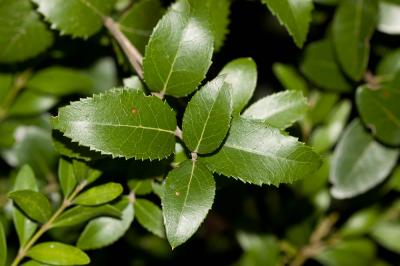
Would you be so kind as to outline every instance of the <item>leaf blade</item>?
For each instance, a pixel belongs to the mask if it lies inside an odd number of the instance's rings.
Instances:
[[[9,198],[11,198],[24,212],[26,214],[31,218],[41,223],[45,223],[51,216],[52,211],[51,210],[51,206],[49,200],[41,193],[31,190],[18,190],[8,194]]]
[[[165,238],[165,230],[163,220],[163,215],[161,209],[156,205],[152,202],[145,199],[136,199],[134,204],[135,210],[135,216],[138,222],[146,229],[152,233],[162,238]]]
[[[90,263],[90,258],[84,252],[77,248],[73,246],[64,244],[57,242],[44,242],[34,246],[28,251],[27,256],[41,262],[50,264],[55,265],[85,265]]]
[[[123,187],[118,183],[117,183],[110,182],[105,184],[93,187],[83,192],[79,195],[77,197],[74,201],[75,204],[89,206],[98,205],[106,203],[111,201],[118,197],[122,192],[123,191]]]

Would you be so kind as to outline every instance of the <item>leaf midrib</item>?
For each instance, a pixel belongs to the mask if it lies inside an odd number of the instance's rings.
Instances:
[[[74,121],[70,123],[73,124],[86,124],[99,126],[110,127],[120,127],[135,128],[135,129],[139,128],[139,129],[155,131],[167,133],[174,135],[175,133],[175,131],[159,128],[143,126],[141,125],[135,125],[117,124],[101,123],[97,122],[79,121]]]

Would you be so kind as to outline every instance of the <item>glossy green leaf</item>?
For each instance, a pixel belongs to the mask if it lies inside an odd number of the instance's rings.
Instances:
[[[287,65],[280,63],[275,63],[273,66],[273,70],[274,74],[285,89],[288,90],[302,91],[304,95],[307,95],[308,91],[308,86],[305,80],[304,79],[297,71],[293,66]]]
[[[128,199],[123,199],[118,203],[116,207],[122,211],[122,215],[121,219],[117,219],[108,217],[103,217],[94,219],[87,225],[82,233],[79,238],[77,244],[78,247],[85,250],[90,249],[96,249],[104,247],[110,245],[116,241],[124,235],[130,226],[133,220],[134,216],[134,209],[132,203],[128,202]]]
[[[34,92],[26,91],[21,93],[17,99],[11,107],[9,111],[9,116],[13,116],[34,115],[42,113],[49,110],[57,104],[58,99],[52,96],[48,95],[39,94]]]
[[[368,62],[370,48],[369,41],[373,33],[376,26],[378,14],[378,5],[376,0],[343,0],[340,4],[336,12],[333,23],[333,37],[334,45],[337,57],[345,73],[354,80],[360,80],[362,77],[367,66]]]
[[[99,206],[92,207],[80,206],[76,206],[66,211],[57,218],[52,225],[53,228],[56,227],[72,226],[80,224],[97,217],[102,216],[110,216],[120,218],[121,212],[116,208],[110,205],[103,205]]]
[[[312,82],[319,87],[330,91],[345,92],[349,91],[351,87],[349,83],[346,79],[342,73],[338,64],[336,61],[333,48],[330,40],[327,39],[311,43],[306,48],[304,52],[304,58],[301,64],[301,70],[304,75]]]
[[[26,244],[38,227],[37,224],[25,216],[18,208],[14,207],[13,210],[13,220],[14,224],[19,240],[21,246]],[[32,169],[28,165],[24,165],[19,171],[16,177],[15,183],[12,191],[15,191],[29,189],[34,191],[38,191],[38,189],[34,173]]]
[[[158,236],[164,238],[165,236],[165,230],[163,220],[163,215],[161,209],[156,205],[150,201],[143,199],[137,199],[134,204],[135,210],[135,216],[138,222],[145,228],[149,231]]]
[[[220,75],[226,74],[225,82],[231,85],[232,94],[233,114],[239,114],[247,104],[253,95],[257,82],[257,67],[253,59],[249,58],[240,58],[232,61],[225,65],[219,74]]]
[[[185,96],[193,92],[203,79],[211,63],[211,59],[213,48],[213,38],[203,14],[203,8],[197,8],[196,0],[182,0],[173,4],[154,29],[146,49],[145,57],[143,62],[144,78],[147,84],[152,91],[158,91],[164,94],[171,95],[178,97]],[[197,3],[201,6],[200,2]]]
[[[34,0],[32,1],[38,5],[38,11],[51,23],[52,27],[59,30],[63,34],[67,34],[76,37],[82,37],[86,38],[94,34],[100,30],[103,24],[103,17],[111,11],[116,0],[110,0],[106,1],[102,0],[71,0],[67,1],[61,0]]]
[[[39,222],[44,223],[51,217],[52,212],[50,203],[48,199],[42,193],[31,190],[18,190],[8,194],[8,197],[12,199],[15,204],[26,214],[31,218]]]
[[[2,222],[0,222],[0,266],[6,266],[7,258],[7,246],[6,237]]]
[[[77,184],[77,180],[76,180],[73,167],[71,163],[63,159],[60,159],[59,163],[58,174],[60,185],[64,195],[64,197],[68,197],[70,194],[75,188]]]
[[[168,175],[165,183],[162,201],[162,207],[167,238],[172,248],[174,248],[186,242],[197,230],[205,218],[212,206],[215,194],[215,182],[212,174],[200,161],[186,161],[180,164],[178,168],[172,170]]]
[[[270,127],[258,122],[244,119],[234,119],[227,139],[222,147],[216,154],[204,158],[206,165],[214,172],[238,179],[242,181],[260,185],[265,184],[272,184],[277,186],[281,183],[289,183],[302,178],[307,177],[318,169],[321,164],[321,158],[311,148],[296,140],[296,138],[284,135],[277,129]]]
[[[229,129],[232,111],[232,102],[230,90],[231,88],[229,84],[225,82],[225,76],[220,76],[205,85],[194,95],[186,108],[183,119],[183,139],[188,148],[194,152],[203,154],[212,152],[220,146],[226,135]]]
[[[400,235],[400,226],[398,222],[381,221],[374,227],[371,233],[372,236],[379,244],[388,249],[399,254],[400,252],[400,241],[399,243]]]
[[[79,205],[89,205],[87,206],[98,205],[103,204],[111,201],[118,197],[122,192],[123,191],[123,187],[118,183],[116,183],[110,182],[105,184],[93,187],[81,193],[73,202]]]
[[[31,90],[36,92],[58,96],[62,96],[74,93],[84,94],[88,94],[92,89],[94,85],[90,77],[82,72],[69,68],[58,66],[51,66],[53,67],[46,68],[39,71],[27,82],[26,87]]]
[[[3,19],[0,27],[0,47],[2,47],[0,54],[0,62],[7,63],[22,61],[33,57],[44,51],[53,43],[53,39],[52,35],[45,25],[40,19],[39,15],[33,10],[33,7],[30,1],[22,0],[2,0],[0,3],[0,17]]]
[[[40,262],[47,263],[53,265],[85,265],[90,263],[90,258],[84,252],[77,248],[73,246],[64,244],[57,242],[44,242],[34,246],[28,251],[27,256]]]
[[[133,179],[128,182],[129,189],[133,191],[135,194],[136,195],[143,195],[150,194],[152,191],[152,184],[153,180],[151,179],[139,180]]]
[[[348,198],[356,196],[363,193],[379,184],[388,176],[398,160],[399,151],[395,149],[386,147],[374,140],[365,130],[357,118],[348,126],[343,134],[341,139],[335,149],[332,161],[332,165],[330,173],[330,180],[333,184],[331,191],[332,195],[336,198]]]
[[[121,30],[135,46],[139,51],[143,53],[152,31],[163,14],[164,10],[161,5],[160,0],[142,0],[134,4],[133,4],[131,8],[123,14],[119,20],[119,26]]]
[[[388,2],[384,1],[380,1],[379,4],[379,18],[377,28],[377,30],[384,33],[396,35],[396,34],[400,34],[400,25],[399,27],[400,21],[400,6],[393,3]]]
[[[42,263],[34,260],[30,260],[22,264],[22,266],[52,266],[49,264]]]
[[[346,222],[341,228],[340,235],[344,237],[349,237],[360,236],[367,233],[374,227],[380,216],[380,213],[378,209],[373,207],[363,209],[354,213]]]
[[[263,3],[266,4],[271,11],[287,29],[289,33],[293,38],[295,42],[298,47],[302,47],[306,39],[310,24],[311,20],[311,15],[313,8],[313,4],[312,0],[304,0],[300,1],[294,0],[262,0]]]
[[[211,0],[203,0],[208,2],[208,8],[209,12],[208,19],[211,27],[211,31],[213,35],[214,41],[214,47],[215,51],[219,51],[223,45],[226,36],[228,32],[229,18],[231,0],[217,0],[219,1]]]
[[[109,154],[115,157],[119,157],[143,159],[158,159],[163,158],[169,155],[173,152],[175,143],[175,136],[176,120],[174,111],[165,103],[156,97],[152,96],[146,96],[141,92],[137,92],[129,90],[112,90],[103,94],[95,95],[91,98],[84,99],[78,102],[74,102],[67,106],[59,109],[59,114],[53,121],[54,128],[62,131],[65,135],[81,145],[89,147],[93,150],[99,151],[103,154]]]
[[[364,123],[372,130],[372,134],[378,139],[384,143],[391,145],[400,146],[400,107],[399,103],[400,95],[400,88],[370,88],[367,86],[362,86],[357,89],[356,101],[359,112]]]
[[[242,117],[253,120],[256,120],[263,124],[282,129],[289,127],[295,122],[302,118],[308,109],[307,99],[304,97],[302,92],[298,91],[285,91],[270,95],[259,100],[247,108],[243,113]]]

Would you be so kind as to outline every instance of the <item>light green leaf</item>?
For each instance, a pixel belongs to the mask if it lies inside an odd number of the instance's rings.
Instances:
[[[348,237],[360,236],[369,232],[375,225],[381,213],[377,208],[371,207],[369,208],[363,209],[354,213],[346,222],[341,228],[340,235],[347,238]]]
[[[399,254],[400,254],[400,241],[399,243],[400,235],[400,226],[398,222],[382,221],[381,221],[374,227],[371,233],[372,236],[379,244],[388,249]]]
[[[121,30],[135,46],[139,51],[143,53],[146,45],[148,41],[153,29],[163,14],[164,10],[159,0],[142,0],[132,5],[132,6],[129,10],[125,12],[119,20],[119,26]]]
[[[34,11],[30,2],[25,0],[2,0],[0,3],[0,17],[3,19],[0,27],[0,47],[2,47],[0,54],[0,62],[7,63],[11,63],[25,60],[38,55],[52,45],[53,41],[52,35],[45,25],[40,19],[39,15]]]
[[[306,39],[310,24],[311,20],[311,15],[313,8],[313,4],[312,0],[304,0],[300,1],[296,0],[260,0],[265,4],[266,4],[273,14],[279,19],[280,23],[284,25],[290,34],[293,38],[295,42],[298,47],[302,47]]]
[[[39,114],[45,112],[49,110],[57,104],[58,99],[53,96],[40,94],[33,92],[29,91],[25,91],[20,94],[14,103],[9,110],[9,115],[12,116],[34,115]]]
[[[76,206],[66,211],[57,218],[52,225],[52,228],[57,227],[72,226],[80,224],[97,217],[102,216],[110,216],[120,218],[121,212],[116,208],[110,205],[104,205],[92,207],[80,206]]]
[[[226,135],[229,129],[232,111],[232,102],[230,90],[230,85],[224,81],[226,77],[220,76],[205,85],[194,95],[186,108],[183,119],[183,139],[188,148],[194,152],[203,154],[212,152],[220,146]]]
[[[225,82],[231,85],[232,94],[233,114],[239,114],[247,104],[253,95],[257,82],[257,67],[253,59],[249,58],[240,58],[232,61],[227,64],[221,71],[219,74],[220,75],[226,74]]]
[[[302,118],[308,109],[307,99],[304,97],[302,92],[298,91],[285,91],[270,95],[259,100],[246,109],[243,114],[242,117],[253,120],[256,120],[263,124],[282,129],[289,127],[295,122]]]
[[[165,183],[162,201],[162,206],[166,231],[166,235],[170,245],[174,248],[186,242],[197,230],[205,218],[212,206],[215,194],[215,182],[212,174],[200,161],[185,161],[179,165],[179,167],[172,170],[168,175]]]
[[[123,79],[123,85],[128,88],[135,90],[142,91],[144,91],[144,86],[142,82],[140,80],[138,76],[131,76],[131,77]]]
[[[309,98],[310,111],[307,114],[307,119],[311,121],[313,125],[314,124],[317,124],[323,122],[332,110],[339,99],[339,94],[321,92],[319,91],[314,90],[310,93]]]
[[[8,74],[0,73],[0,88],[2,88],[0,91],[0,109],[3,109],[3,105],[7,102],[10,94],[12,90],[14,81],[14,76],[10,74]]]
[[[377,28],[378,31],[389,34],[400,34],[400,6],[393,3],[388,2],[384,1],[380,1],[379,4],[379,18]]]
[[[75,177],[74,170],[72,164],[67,161],[63,159],[60,159],[59,163],[58,174],[59,179],[61,188],[63,192],[65,198],[69,196],[70,194],[75,188],[77,184],[77,181]]]
[[[288,90],[302,91],[304,95],[308,95],[308,86],[305,80],[304,79],[297,71],[293,66],[280,63],[275,63],[273,66],[273,70],[274,74],[285,89]]]
[[[196,8],[201,2],[196,3],[196,0],[181,0],[171,6],[170,8],[154,29],[146,49],[145,57],[143,62],[144,78],[147,84],[151,90],[178,97],[185,96],[193,92],[203,79],[211,63],[213,47],[213,38],[203,12],[206,11],[202,8]]]
[[[259,266],[257,265],[274,266],[279,265],[280,253],[279,244],[276,238],[270,235],[255,235],[248,233],[240,232],[237,236],[239,243],[244,251],[238,263],[238,266]]]
[[[42,193],[31,190],[18,190],[8,194],[8,197],[12,199],[15,204],[27,215],[32,219],[37,221],[41,223],[45,223],[51,216],[52,212],[50,203],[48,199]]]
[[[22,266],[52,266],[49,264],[42,263],[34,260],[30,260],[22,264]]]
[[[116,183],[110,182],[105,184],[93,187],[81,193],[74,201],[75,204],[82,205],[89,205],[87,206],[98,205],[103,204],[111,201],[118,197],[122,192],[123,188],[120,184]]]
[[[215,51],[219,51],[223,45],[226,36],[228,32],[229,18],[231,0],[217,0],[219,1],[211,0],[202,0],[204,1],[208,1],[208,7],[209,13],[208,17],[210,25],[214,40],[214,47]]]
[[[326,156],[328,157],[323,157],[323,162],[320,168],[313,174],[306,178],[295,183],[294,184],[296,191],[299,191],[301,194],[306,196],[310,198],[311,197],[316,196],[318,192],[320,192],[324,189],[325,189],[328,183],[331,156]]]
[[[44,242],[34,246],[28,251],[27,256],[40,262],[46,263],[54,265],[85,265],[90,263],[90,258],[84,252],[77,248],[73,246],[64,244],[57,242]]]
[[[14,207],[13,210],[13,220],[14,224],[19,240],[21,246],[25,245],[31,237],[37,228],[37,224],[25,216],[18,208]],[[16,177],[15,183],[13,189],[13,191],[28,189],[35,191],[38,191],[38,189],[36,181],[35,176],[32,169],[28,165],[24,165],[19,171]]]
[[[103,92],[117,86],[118,82],[117,71],[117,67],[115,61],[112,57],[104,57],[96,61],[85,73],[90,76],[94,84],[92,88],[92,94]]]
[[[137,199],[134,204],[135,210],[135,216],[138,222],[145,228],[154,234],[162,238],[166,237],[165,236],[165,230],[163,220],[163,215],[161,209],[156,205],[150,201],[143,199]]]
[[[363,193],[379,184],[388,176],[398,160],[399,151],[395,149],[386,147],[374,140],[364,129],[357,118],[348,126],[343,134],[341,139],[335,149],[332,161],[332,165],[330,173],[330,180],[333,184],[331,191],[332,195],[336,198],[348,198],[356,196]]]
[[[63,34],[67,34],[76,37],[81,37],[86,38],[94,34],[100,30],[103,24],[103,17],[111,11],[116,1],[114,0],[70,0],[66,1],[62,0],[31,0],[38,5],[38,11],[52,24],[52,28],[58,29]]]
[[[340,4],[335,14],[333,25],[333,37],[334,45],[337,57],[345,73],[354,80],[361,80],[368,63],[369,53],[370,48],[369,41],[375,29],[378,15],[378,5],[376,0],[343,0]]]
[[[400,49],[396,49],[396,50],[390,52],[386,54],[385,55],[381,60],[377,66],[376,70],[376,74],[382,79],[387,80],[391,80],[400,69]]]
[[[62,131],[64,135],[84,146],[89,147],[93,150],[99,151],[103,154],[109,154],[115,157],[119,157],[143,159],[158,159],[166,157],[174,151],[176,120],[174,111],[165,103],[156,97],[152,96],[146,96],[141,92],[117,89],[72,103],[68,106],[59,109],[58,117],[54,119],[53,124],[54,128]]]
[[[75,178],[80,182],[84,180],[89,184],[93,182],[98,179],[101,175],[102,173],[100,170],[89,167],[86,163],[77,160],[73,160],[72,163],[74,171]]]
[[[0,220],[0,266],[6,266],[7,258],[7,246],[6,237],[2,222]]]
[[[398,192],[400,192],[400,165],[398,165],[394,170],[390,178],[390,181],[388,182],[388,186],[392,189]]]
[[[58,96],[62,96],[74,93],[85,94],[90,93],[94,85],[91,79],[88,75],[84,74],[79,71],[70,68],[58,66],[51,66],[53,67],[46,68],[39,71],[27,82],[26,87],[31,90],[36,92]]]
[[[304,54],[304,58],[301,64],[301,70],[304,75],[312,82],[319,87],[330,91],[345,92],[350,91],[351,87],[349,83],[344,76],[341,71],[339,66],[336,61],[333,48],[330,40],[326,39],[309,44],[306,48]]]
[[[358,110],[364,123],[371,129],[374,136],[381,141],[386,144],[398,146],[400,145],[400,107],[399,103],[400,95],[400,89],[398,88],[385,87],[381,88],[370,88],[367,86],[361,86],[357,89],[356,100]]]
[[[130,190],[132,190],[135,194],[136,195],[146,195],[151,193],[152,191],[152,184],[153,180],[151,179],[140,180],[132,179],[133,180],[129,180],[128,185]]]
[[[97,218],[93,220],[87,225],[82,233],[79,238],[77,244],[78,247],[85,250],[90,249],[96,249],[104,247],[110,245],[116,241],[123,236],[130,226],[133,220],[134,216],[134,209],[132,203],[125,198],[118,203],[116,207],[122,211],[122,218],[118,219],[106,217]]]
[[[302,178],[307,177],[318,169],[321,164],[321,158],[311,148],[299,142],[293,137],[284,135],[277,129],[270,127],[258,122],[244,119],[234,119],[227,139],[221,149],[214,155],[208,157],[204,157],[204,161],[211,170],[220,174],[238,179],[242,181],[260,185],[265,184],[272,184],[277,186],[281,183],[289,183]]]

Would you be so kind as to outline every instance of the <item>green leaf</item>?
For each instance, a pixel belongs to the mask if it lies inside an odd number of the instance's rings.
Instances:
[[[31,90],[36,92],[41,93],[59,96],[62,96],[74,93],[84,94],[88,94],[92,89],[94,85],[91,79],[88,75],[84,74],[79,71],[69,68],[58,66],[51,66],[53,67],[46,68],[39,71],[27,82],[26,87]]]
[[[310,111],[307,114],[307,119],[309,119],[312,123],[313,124],[317,124],[323,122],[332,110],[339,99],[339,94],[320,92],[315,90],[310,93],[309,98]]]
[[[52,130],[52,139],[54,148],[58,153],[62,155],[70,158],[77,159],[85,161],[89,161],[98,159],[102,157],[98,152],[92,151],[87,147],[81,146],[77,143],[76,142],[72,142],[70,139],[66,137],[59,131],[54,130],[53,132]]]
[[[400,21],[399,19],[400,15],[400,9],[399,5],[392,3],[384,1],[380,1],[379,4],[379,18],[377,28],[378,31],[385,33],[394,35],[399,34],[400,34],[400,29],[399,25]]]
[[[28,251],[27,256],[40,262],[46,263],[54,265],[85,265],[90,263],[90,258],[84,252],[77,248],[73,246],[64,244],[57,242],[44,242],[34,246]]]
[[[77,184],[77,181],[75,177],[74,170],[72,164],[67,161],[63,159],[60,159],[59,163],[58,174],[61,188],[63,192],[64,196],[64,198],[68,197],[70,194],[75,188]]]
[[[333,25],[333,37],[334,45],[337,57],[345,73],[354,80],[361,80],[368,63],[369,53],[370,48],[369,41],[374,31],[377,22],[378,10],[378,5],[376,0],[343,0],[340,4],[335,14]]]
[[[103,24],[103,17],[107,15],[112,9],[116,0],[110,0],[106,1],[102,0],[71,0],[67,1],[61,0],[31,0],[38,5],[38,11],[52,24],[52,28],[58,29],[61,33],[61,35],[66,34],[76,37],[81,37],[86,38],[94,34],[100,30]]]
[[[308,95],[308,86],[305,80],[304,79],[297,71],[293,66],[280,63],[275,63],[273,66],[273,70],[274,74],[285,89],[287,90],[302,91],[304,95]]]
[[[125,87],[135,90],[142,91],[144,92],[144,86],[142,82],[141,81],[138,76],[131,76],[131,77],[123,79],[123,83]]]
[[[133,180],[129,180],[128,185],[130,190],[132,190],[135,194],[136,195],[146,195],[151,193],[152,191],[152,184],[153,180],[151,179],[140,180],[132,179]]]
[[[212,206],[215,194],[215,182],[212,174],[200,161],[185,161],[179,165],[179,167],[174,169],[169,173],[165,182],[164,191],[162,199],[162,206],[164,218],[164,222],[166,229],[166,235],[170,245],[174,248],[186,242],[197,230],[205,218]]]
[[[145,57],[143,62],[144,78],[147,84],[151,90],[178,97],[185,96],[193,92],[203,79],[211,63],[213,47],[213,38],[203,14],[203,8],[198,9],[195,0],[181,0],[171,6],[167,12],[158,23],[153,32],[146,48]]]
[[[163,14],[164,10],[159,0],[142,0],[132,5],[132,6],[129,10],[125,12],[119,20],[119,26],[121,30],[135,46],[139,51],[143,53],[152,31]]]
[[[9,116],[19,116],[34,115],[39,114],[45,112],[49,110],[57,104],[58,99],[53,96],[40,94],[33,92],[29,91],[25,91],[20,94],[14,103],[11,107],[9,111]]]
[[[76,206],[66,211],[57,218],[52,225],[52,228],[57,227],[73,226],[80,224],[97,217],[102,216],[110,216],[120,218],[121,212],[116,208],[110,205],[104,205],[92,207],[80,206]]]
[[[96,249],[104,247],[110,245],[116,241],[124,235],[130,226],[133,220],[134,216],[134,209],[132,203],[128,201],[129,200],[125,198],[119,202],[116,207],[122,211],[122,218],[118,219],[107,217],[103,217],[97,218],[93,220],[87,225],[82,233],[79,238],[77,244],[78,247],[85,250],[90,249]]]
[[[14,81],[14,76],[10,74],[8,74],[0,73],[0,88],[2,88],[0,91],[0,107],[3,108],[3,106],[7,101],[12,90]]]
[[[6,237],[2,222],[0,222],[0,266],[6,266],[7,258],[7,246]]]
[[[240,232],[237,236],[239,243],[244,251],[238,263],[238,266],[250,266],[267,265],[265,266],[279,265],[280,255],[279,244],[277,240],[274,236],[266,235],[253,235],[248,233]]]
[[[157,159],[166,157],[174,151],[176,120],[174,111],[165,103],[156,97],[152,96],[146,96],[141,92],[117,89],[101,94],[72,103],[68,106],[59,109],[58,117],[54,119],[53,127],[61,131],[73,141],[97,151],[117,157],[144,159]]]
[[[400,145],[400,107],[399,103],[400,95],[400,88],[370,88],[367,86],[361,86],[357,89],[356,100],[357,106],[363,122],[371,129],[374,136],[381,141],[386,144],[398,146]]]
[[[317,193],[322,191],[327,186],[328,182],[331,157],[332,156],[326,156],[328,157],[323,157],[323,162],[321,166],[315,173],[304,179],[299,181],[299,182],[294,183],[296,190],[300,192],[301,194],[306,196],[309,197],[315,196]]]
[[[94,84],[91,90],[92,94],[103,92],[117,86],[118,82],[117,71],[117,67],[115,62],[113,58],[109,57],[104,57],[96,61],[85,73],[90,76]]]
[[[149,231],[158,236],[164,239],[165,235],[165,230],[163,220],[163,215],[161,209],[156,205],[150,201],[143,199],[137,199],[134,204],[135,210],[135,216],[140,224]]]
[[[385,55],[382,59],[377,66],[376,71],[377,75],[385,80],[391,80],[400,69],[400,49],[396,49],[396,50],[390,52],[386,54]]]
[[[280,23],[284,25],[290,34],[293,38],[295,42],[298,47],[302,47],[306,39],[310,24],[311,20],[311,15],[313,8],[313,4],[312,0],[304,0],[300,1],[294,0],[260,0],[265,4],[266,4],[273,14],[279,19]]]
[[[37,228],[37,224],[25,216],[18,208],[14,207],[13,210],[13,220],[14,224],[19,240],[21,246],[25,245],[29,239],[30,239]],[[28,165],[24,165],[19,171],[16,177],[15,183],[13,189],[13,191],[28,189],[35,191],[38,191],[38,189],[36,181],[35,176],[32,169]]]
[[[249,58],[240,58],[232,61],[225,65],[219,74],[220,75],[226,74],[225,81],[231,85],[232,94],[233,114],[239,114],[247,104],[253,95],[257,82],[257,67],[253,59]]]
[[[330,173],[330,180],[333,185],[331,192],[335,198],[349,198],[361,194],[374,187],[384,180],[390,173],[397,161],[399,153],[398,150],[386,147],[374,140],[364,129],[357,118],[348,126],[343,134],[341,139],[335,149],[332,161],[332,165]]]
[[[308,44],[304,52],[304,58],[301,64],[301,70],[304,75],[312,82],[319,87],[331,91],[346,92],[351,90],[351,86],[342,73],[339,66],[336,61],[333,48],[330,40],[326,39]]]
[[[52,266],[49,264],[45,264],[34,260],[30,260],[22,264],[22,266]]]
[[[208,17],[210,25],[214,40],[214,50],[219,51],[223,45],[227,34],[228,33],[229,17],[230,10],[229,10],[231,2],[230,0],[217,0],[219,1],[212,0],[208,0],[207,5],[208,3],[208,11],[209,9]]]
[[[381,213],[377,208],[372,207],[363,209],[354,213],[346,222],[342,227],[340,231],[340,235],[344,237],[349,237],[360,236],[369,232],[375,225]]]
[[[372,236],[379,244],[388,249],[399,254],[400,254],[400,241],[399,243],[400,235],[400,225],[396,222],[385,221],[381,221],[374,227],[371,233]]]
[[[224,81],[225,77],[224,76],[220,76],[205,85],[194,95],[186,108],[183,119],[183,139],[188,148],[194,152],[203,154],[212,152],[220,146],[226,135],[229,129],[232,111],[232,102],[230,90],[230,85]]]
[[[101,175],[102,173],[100,170],[89,167],[86,163],[77,160],[73,160],[72,164],[74,169],[74,174],[79,183],[80,182],[84,180],[89,184],[93,182],[98,179]]]
[[[221,149],[215,154],[208,157],[204,157],[204,161],[211,170],[220,174],[238,179],[242,181],[260,185],[265,184],[272,184],[277,186],[281,183],[290,183],[298,179],[307,177],[318,169],[321,164],[321,158],[310,147],[306,146],[302,143],[298,142],[296,138],[284,135],[277,129],[270,127],[258,122],[244,119],[234,119],[227,139]]]
[[[105,184],[93,187],[81,193],[74,201],[75,204],[82,205],[89,205],[87,206],[98,205],[103,204],[111,201],[118,197],[122,192],[123,188],[120,184],[116,183],[110,182]]]
[[[21,210],[31,218],[41,223],[45,223],[51,216],[52,212],[50,203],[48,199],[42,193],[31,190],[20,190],[9,193],[8,195]]]
[[[390,178],[390,180],[388,184],[390,188],[398,192],[400,192],[400,165],[398,165],[394,170]]]
[[[263,124],[282,129],[289,127],[295,122],[302,118],[308,109],[307,99],[304,97],[302,92],[298,91],[285,91],[270,95],[259,100],[246,109],[243,114],[242,117],[253,120],[256,120]]]
[[[25,60],[38,55],[52,45],[53,41],[52,35],[45,25],[40,19],[39,15],[34,11],[30,2],[25,0],[2,0],[0,3],[0,17],[3,19],[0,27],[0,47],[2,47],[0,54],[0,62],[7,63],[11,63]]]

